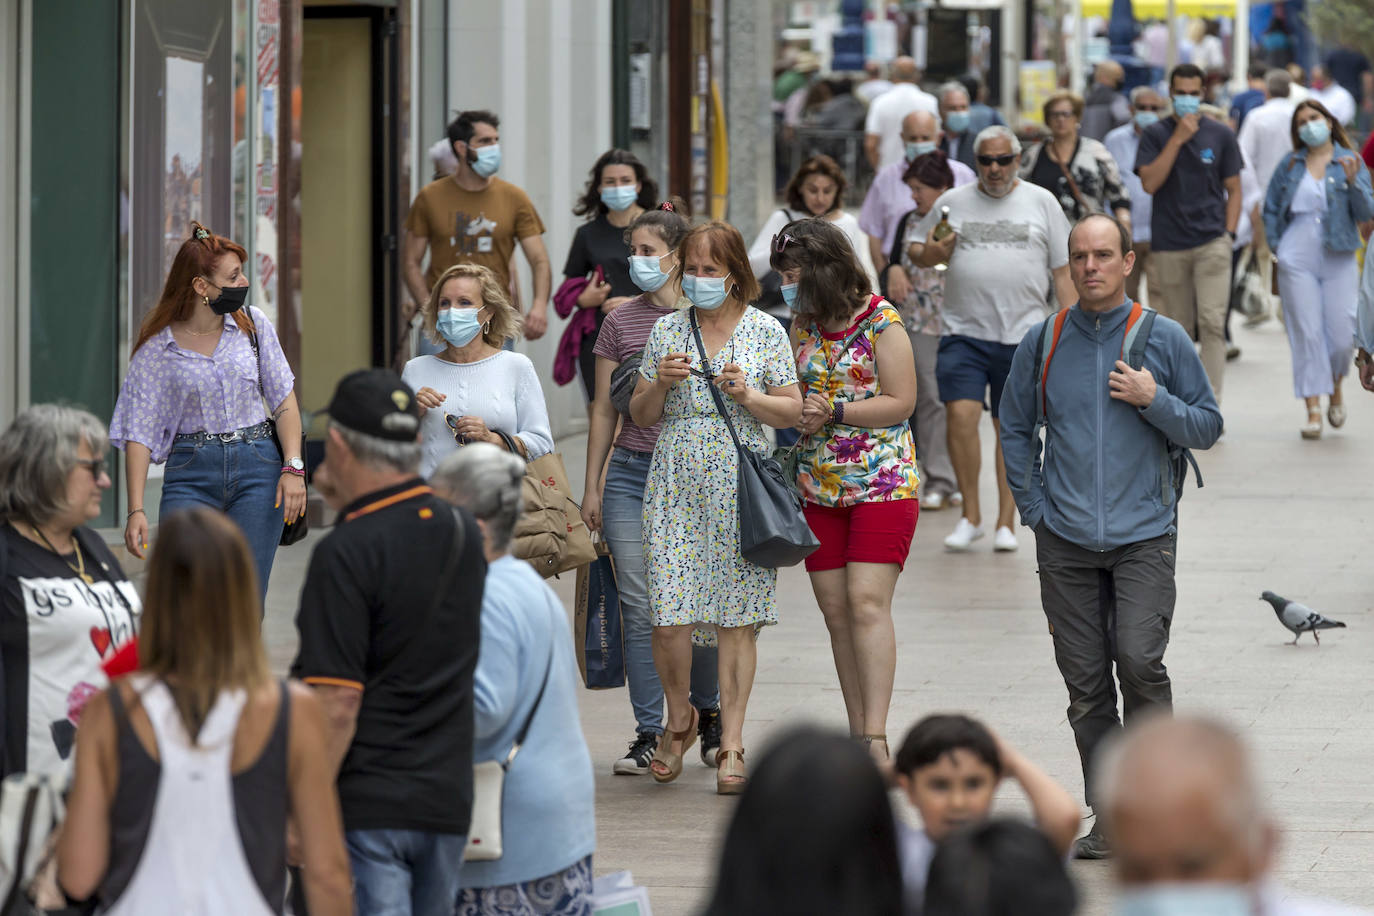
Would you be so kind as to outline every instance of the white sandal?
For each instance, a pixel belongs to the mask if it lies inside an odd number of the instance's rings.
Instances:
[[[1347,407],[1343,404],[1330,404],[1327,413],[1327,418],[1330,425],[1333,429],[1343,426],[1347,418]]]
[[[1319,409],[1308,410],[1308,421],[1300,430],[1301,437],[1306,440],[1316,440],[1320,438],[1322,433],[1321,413]]]

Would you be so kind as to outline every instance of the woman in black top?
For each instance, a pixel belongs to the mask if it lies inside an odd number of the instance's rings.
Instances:
[[[1062,91],[1050,96],[1043,105],[1043,115],[1051,133],[1050,140],[1028,146],[1021,155],[1020,177],[1046,189],[1055,195],[1070,224],[1096,211],[1111,214],[1130,225],[1130,199],[1114,159],[1103,143],[1079,134],[1085,101],[1075,93]]]
[[[593,350],[604,316],[620,305],[641,294],[641,290],[631,281],[628,262],[630,250],[624,233],[634,219],[658,203],[658,187],[640,160],[627,150],[613,149],[601,155],[591,169],[586,187],[572,213],[588,220],[575,233],[564,269],[565,278],[589,278],[589,283],[576,300],[579,308],[597,309],[596,332],[585,335],[580,342],[578,366],[589,403],[594,396],[596,358]],[[598,267],[601,275],[593,274]]]

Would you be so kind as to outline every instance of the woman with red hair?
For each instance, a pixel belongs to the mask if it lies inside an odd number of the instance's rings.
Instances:
[[[249,282],[243,268],[248,253],[240,246],[192,222],[192,235],[179,248],[158,303],[143,321],[110,425],[110,443],[126,451],[126,481],[129,510],[124,543],[135,557],[144,557],[149,529],[143,500],[150,463],[165,463],[159,516],[199,504],[223,511],[244,531],[254,557],[263,597],[284,523],[305,515],[306,492],[301,441],[301,418],[293,391],[294,378],[270,321],[262,312],[246,305]],[[282,451],[273,442],[268,410],[276,420]]]

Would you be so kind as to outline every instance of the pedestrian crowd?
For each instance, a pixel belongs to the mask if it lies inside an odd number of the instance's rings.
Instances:
[[[1272,249],[1307,439],[1346,421],[1339,388],[1356,346],[1363,385],[1374,391],[1374,269],[1357,291],[1355,252],[1374,210],[1369,173],[1321,99],[1287,105],[1285,74],[1272,73],[1240,132],[1202,112],[1203,72],[1185,63],[1169,74],[1167,98],[1149,88],[1113,97],[1121,75],[1105,67],[1088,99],[1056,92],[1043,105],[1050,136],[1033,146],[983,115],[961,83],[923,93],[914,61],[899,59],[867,109],[867,147],[878,173],[857,218],[846,210],[847,178],[828,155],[805,160],[752,245],[726,221],[693,222],[629,151],[609,150],[594,163],[573,214],[582,218],[555,291],[540,217],[523,190],[501,179],[499,117],[462,111],[448,128],[444,171],[412,203],[404,276],[426,344],[401,370],[356,370],[337,383],[314,484],[338,520],[314,546],[295,618],[300,642],[287,682],[271,677],[258,631],[276,548],[302,537],[307,513],[302,427],[292,373],[267,314],[246,303],[245,249],[195,222],[141,328],[109,427],[83,410],[41,404],[22,412],[0,438],[4,772],[70,783],[65,822],[44,865],[66,903],[113,912],[284,913],[409,913],[590,914],[595,844],[593,763],[579,725],[576,648],[564,607],[520,550],[532,524],[595,532],[614,562],[633,737],[611,772],[675,782],[695,744],[721,795],[739,795],[708,911],[1069,914],[1077,905],[1065,858],[1116,858],[1123,913],[1295,912],[1268,881],[1274,835],[1239,739],[1217,723],[1169,718],[1173,690],[1164,660],[1175,603],[1179,502],[1199,451],[1219,441],[1232,272],[1262,235]],[[888,718],[898,657],[891,605],[922,510],[960,509],[945,549],[1018,551],[1017,519],[1033,533],[1042,594],[1094,826],[1079,838],[1079,804],[1019,750],[967,715],[930,715],[890,743]],[[751,690],[769,627],[781,623],[777,568],[802,563],[830,640],[849,736],[795,730],[757,757],[745,747]],[[580,509],[538,502],[555,445],[538,371],[511,343],[546,333],[549,301],[566,322],[556,372],[582,381],[590,421]],[[126,452],[126,549],[149,564],[142,598],[89,523],[100,514],[109,444]],[[996,439],[996,522],[985,524],[980,497],[982,414]],[[1035,824],[989,816],[1001,780],[1025,792]],[[156,538],[150,541],[146,483],[151,464],[164,464]],[[511,262],[519,247],[534,274],[532,301],[522,308]],[[888,779],[911,801],[921,826],[893,814]],[[1244,218],[1255,241],[1236,247]]]

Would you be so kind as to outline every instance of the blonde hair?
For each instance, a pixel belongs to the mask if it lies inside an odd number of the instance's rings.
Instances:
[[[270,682],[271,675],[261,636],[261,605],[254,562],[241,530],[223,513],[206,507],[195,507],[173,513],[160,521],[158,536],[149,560],[145,602],[138,641],[139,668],[166,682],[187,732],[194,741],[222,690],[237,688],[251,690]]]
[[[427,338],[437,345],[447,345],[447,341],[437,332],[438,304],[444,285],[452,279],[465,278],[475,280],[479,286],[482,306],[491,310],[491,314],[483,329],[482,339],[491,346],[500,348],[506,340],[515,338],[523,332],[523,321],[493,272],[486,267],[472,264],[455,264],[447,269],[434,284],[427,302],[422,307],[423,329]]]

